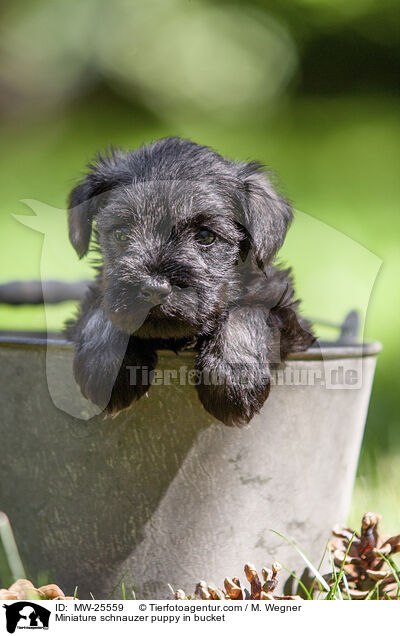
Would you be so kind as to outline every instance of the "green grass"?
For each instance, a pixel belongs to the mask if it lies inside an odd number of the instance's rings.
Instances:
[[[400,451],[392,453],[368,453],[370,449],[366,448],[360,465],[354,491],[353,502],[349,522],[349,527],[357,527],[358,521],[364,512],[371,510],[383,514],[382,527],[382,533],[389,534],[396,532],[400,526],[399,520],[400,508],[399,474],[400,458]]]
[[[2,556],[0,563],[0,579],[12,581],[26,578],[26,574],[18,549],[9,519],[5,513],[0,511],[0,548]]]

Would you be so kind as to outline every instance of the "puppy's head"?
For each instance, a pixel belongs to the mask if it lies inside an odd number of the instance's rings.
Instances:
[[[142,337],[184,337],[206,332],[228,304],[235,301],[240,295],[240,283],[237,265],[250,252],[261,267],[269,262],[283,242],[291,216],[290,207],[275,191],[258,163],[235,163],[226,160],[206,147],[172,137],[129,153],[113,152],[97,159],[86,176],[70,195],[69,225],[70,239],[80,258],[88,251],[94,220],[96,225],[95,235],[102,257],[103,305],[112,322],[128,333],[136,333]]]

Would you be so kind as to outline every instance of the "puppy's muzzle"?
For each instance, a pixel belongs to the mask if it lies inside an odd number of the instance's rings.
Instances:
[[[141,293],[144,301],[152,304],[153,305],[157,305],[163,303],[172,291],[172,287],[166,279],[162,279],[160,280],[153,280],[145,281],[141,286]]]

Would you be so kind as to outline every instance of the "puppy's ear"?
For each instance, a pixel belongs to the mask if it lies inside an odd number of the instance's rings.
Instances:
[[[266,265],[282,245],[289,225],[293,217],[292,209],[288,202],[275,190],[261,164],[257,162],[252,162],[245,164],[239,164],[239,178],[241,182],[242,214],[241,223],[247,230],[256,259],[261,264]]]
[[[117,185],[125,182],[128,177],[127,173],[126,156],[119,151],[113,149],[102,156],[98,155],[95,161],[89,164],[87,174],[69,194],[68,212],[69,238],[80,259],[88,252],[92,228],[93,219],[101,205],[105,202],[108,192]]]

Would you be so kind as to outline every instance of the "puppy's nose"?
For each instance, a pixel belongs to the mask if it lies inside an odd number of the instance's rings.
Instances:
[[[172,287],[167,280],[163,279],[164,280],[151,280],[144,282],[141,286],[141,292],[144,300],[155,305],[163,302],[172,291]]]

